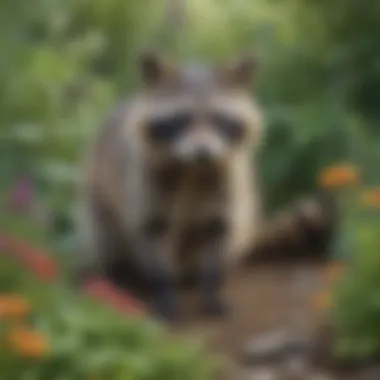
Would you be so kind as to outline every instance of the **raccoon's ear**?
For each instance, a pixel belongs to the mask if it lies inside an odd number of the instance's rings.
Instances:
[[[140,54],[139,61],[139,68],[141,77],[143,84],[150,86],[155,86],[173,77],[175,71],[174,66],[161,56],[153,52],[145,52]]]
[[[257,73],[258,63],[257,58],[253,55],[249,54],[245,54],[235,59],[226,66],[222,71],[222,75],[226,83],[231,86],[238,87],[246,88],[250,88],[255,78]]]

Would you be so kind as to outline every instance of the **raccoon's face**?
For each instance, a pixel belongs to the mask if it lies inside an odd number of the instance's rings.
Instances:
[[[252,100],[248,90],[249,78],[253,69],[253,63],[249,69],[238,65],[229,70],[223,71],[205,67],[189,67],[170,69],[157,59],[153,58],[143,73],[149,84],[146,88],[145,97],[146,107],[142,129],[144,138],[151,153],[156,153],[163,157],[187,163],[211,163],[226,160],[236,151],[250,148],[259,137],[261,126],[259,113]],[[155,70],[154,80],[150,77],[151,73],[152,65]]]

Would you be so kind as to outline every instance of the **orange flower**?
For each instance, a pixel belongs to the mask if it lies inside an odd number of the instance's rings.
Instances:
[[[11,349],[16,353],[23,357],[34,358],[39,358],[45,355],[48,349],[48,344],[45,338],[40,334],[25,327],[17,327],[10,331],[7,336],[7,341]]]
[[[364,192],[361,197],[362,202],[365,206],[377,209],[380,209],[380,188],[374,188],[376,189],[371,189]]]
[[[317,292],[312,299],[312,305],[314,309],[321,310],[325,310],[331,307],[332,303],[332,298],[330,293],[326,291],[320,291],[322,292]]]
[[[20,296],[16,295],[0,295],[0,318],[13,318],[24,317],[29,313],[30,309],[30,305],[28,301],[24,298]]]
[[[346,265],[340,262],[334,262],[329,264],[328,264],[324,271],[324,276],[328,283],[330,283],[334,282],[340,278],[341,278],[344,273],[346,270]]]
[[[360,173],[358,169],[355,165],[345,164],[341,164],[328,167],[321,172],[319,176],[319,182],[321,187],[325,189],[333,189],[351,185],[359,182]]]

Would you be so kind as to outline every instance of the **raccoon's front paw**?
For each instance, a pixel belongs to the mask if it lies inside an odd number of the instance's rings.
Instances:
[[[220,299],[218,298],[214,298],[216,299],[207,300],[203,305],[203,309],[202,309],[204,314],[213,317],[223,317],[229,315],[230,311],[230,309],[227,304]]]

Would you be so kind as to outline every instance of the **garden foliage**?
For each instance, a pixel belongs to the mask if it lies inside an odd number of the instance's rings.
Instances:
[[[94,133],[118,99],[130,93],[138,83],[136,58],[141,48],[153,46],[186,59],[192,57],[220,61],[244,50],[255,51],[260,58],[259,80],[252,87],[252,94],[258,94],[266,115],[267,133],[258,161],[268,212],[303,193],[315,190],[315,177],[322,169],[336,162],[353,162],[360,167],[362,183],[370,187],[379,185],[380,139],[379,131],[380,73],[380,1],[364,2],[357,0],[323,0],[316,2],[285,0],[230,1],[202,0],[144,0],[138,1],[116,0],[2,0],[0,4],[0,114],[0,192],[3,202],[0,223],[0,232],[11,232],[34,242],[41,242],[55,251],[71,251],[75,248],[74,228],[76,186],[84,152]],[[104,370],[108,379],[140,379],[202,378],[194,373],[198,368],[185,352],[169,345],[161,347],[155,331],[134,322],[124,321],[102,309],[92,314],[93,305],[75,295],[72,307],[67,304],[68,290],[42,288],[27,301],[34,302],[32,324],[49,342],[53,355],[41,359],[46,365],[38,369],[31,362],[29,379],[39,379],[38,370],[49,378],[52,365],[62,369],[64,378],[81,378],[86,368],[98,365],[100,374]],[[379,228],[377,210],[358,212],[353,199],[344,203],[347,217],[340,228],[333,255],[345,260],[354,257],[360,262],[339,293],[335,317],[344,337],[344,352],[380,353],[380,338],[376,324],[379,312]],[[2,277],[10,263],[1,263],[1,291],[23,292],[38,287],[31,279],[26,287],[18,289],[17,280],[27,278],[21,270],[14,268],[14,289]],[[23,209],[34,222],[26,221],[19,209]],[[122,361],[123,355],[136,357],[136,361]],[[158,368],[159,377],[149,377],[153,368]],[[21,371],[17,357],[9,362]],[[175,367],[183,376],[171,377]],[[60,312],[65,304],[68,313]],[[135,355],[131,347],[138,347]],[[115,364],[118,357],[123,364]]]

